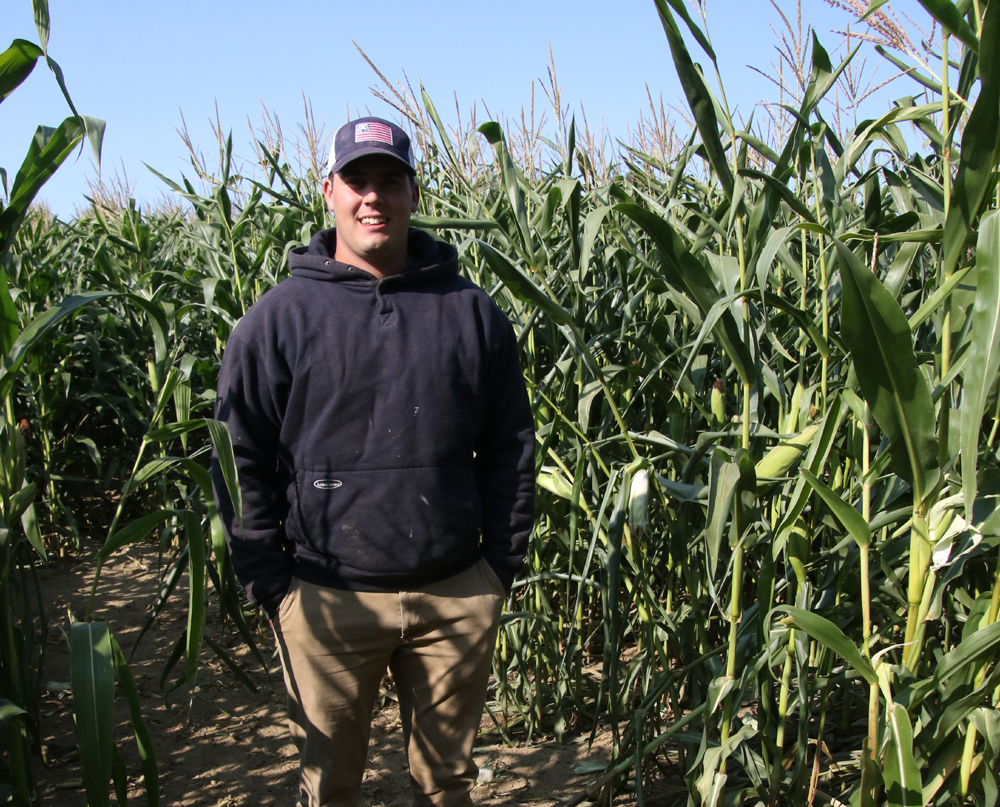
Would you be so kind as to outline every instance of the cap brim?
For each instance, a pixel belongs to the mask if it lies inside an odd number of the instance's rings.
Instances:
[[[411,175],[415,175],[415,169],[405,160],[401,158],[396,154],[388,149],[373,143],[354,150],[349,157],[339,159],[331,166],[328,165],[328,174],[338,173],[347,165],[363,157],[375,154],[382,155],[392,158],[404,166],[408,170]]]

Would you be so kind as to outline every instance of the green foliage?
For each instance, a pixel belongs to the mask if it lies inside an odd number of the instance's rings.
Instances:
[[[41,674],[35,630],[44,637],[47,627],[41,597],[33,604],[28,586],[37,557],[45,562],[46,553],[38,528],[34,505],[38,486],[27,478],[25,438],[15,417],[15,386],[32,349],[60,322],[91,301],[108,295],[102,292],[71,295],[39,313],[17,310],[6,271],[0,281],[0,699],[4,704],[5,735],[0,735],[0,793],[18,807],[29,805],[38,799],[30,762],[30,750],[37,750],[40,744],[37,676]],[[34,11],[42,47],[18,38],[0,56],[0,102],[9,96],[31,73],[38,59],[44,56],[74,114],[56,128],[40,126],[9,189],[6,170],[0,169],[4,199],[0,204],[0,264],[5,266],[18,260],[21,250],[13,245],[36,193],[85,136],[90,135],[98,161],[104,122],[79,116],[71,103],[59,65],[47,56],[48,12],[46,0],[34,0]],[[101,770],[111,759],[104,756],[101,747],[95,746]]]
[[[538,526],[502,621],[490,708],[506,735],[613,733],[614,757],[599,785],[613,790],[631,776],[640,805],[665,756],[683,776],[692,804],[942,803],[967,796],[989,803],[1000,740],[996,654],[1000,630],[997,292],[996,133],[997,8],[986,4],[981,29],[972,4],[925,3],[963,44],[957,97],[939,81],[917,78],[927,102],[905,99],[885,115],[837,138],[819,110],[854,54],[836,64],[814,38],[809,79],[781,143],[739,129],[686,48],[680,21],[715,64],[710,42],[679,0],[655,2],[696,126],[677,153],[655,156],[630,148],[619,166],[607,166],[559,114],[560,137],[549,139],[543,165],[525,144],[536,134],[485,122],[464,141],[443,124],[426,92],[412,112],[423,202],[414,223],[457,245],[463,272],[492,293],[514,323],[537,426]],[[154,531],[168,561],[150,621],[163,611],[184,574],[189,576],[188,620],[160,677],[164,689],[195,685],[201,652],[214,652],[246,686],[255,684],[204,626],[211,608],[260,656],[208,489],[206,453],[213,445],[230,489],[237,491],[229,434],[210,417],[220,353],[237,319],[286,273],[285,254],[326,223],[315,177],[298,177],[278,143],[260,142],[262,179],[248,180],[233,165],[231,140],[225,140],[215,173],[195,163],[196,179],[163,180],[182,202],[176,211],[97,203],[70,225],[27,214],[2,260],[0,323],[8,411],[0,433],[5,519],[23,514],[24,536],[2,533],[21,561],[82,546],[79,486],[119,493],[98,562]],[[104,651],[97,569],[82,647],[129,691],[125,658]],[[38,716],[6,687],[0,709],[5,732],[26,734]],[[42,55],[23,45],[0,61],[0,82],[12,82]],[[898,126],[912,120],[928,138],[927,154],[910,154]],[[970,103],[957,148],[937,115],[959,113]],[[13,414],[25,413],[38,437],[26,451]],[[142,755],[148,794],[156,800],[152,753]],[[136,707],[132,716],[140,749],[151,748]],[[96,769],[106,792],[118,766]]]

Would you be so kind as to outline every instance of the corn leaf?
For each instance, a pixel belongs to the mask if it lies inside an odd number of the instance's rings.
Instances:
[[[961,146],[961,159],[952,190],[951,203],[945,224],[942,268],[945,275],[949,275],[957,264],[966,245],[966,240],[986,195],[992,173],[996,167],[1000,150],[1000,6],[993,4],[986,7],[982,31],[983,47],[979,55],[980,92],[963,132]]]
[[[761,180],[766,185],[795,212],[802,216],[806,221],[815,222],[813,213],[804,202],[800,201],[791,191],[788,186],[772,175],[753,169],[744,168],[739,170],[739,176]]]
[[[137,637],[131,651],[129,659],[133,657],[144,635],[153,624],[166,604],[167,600],[174,590],[187,566],[189,554],[188,546],[185,546],[178,554],[170,571],[167,575],[151,607],[150,612]]]
[[[37,487],[35,483],[25,483],[22,488],[15,493],[10,498],[10,507],[8,513],[10,521],[19,521],[26,510],[34,501],[36,494]],[[45,557],[44,552],[41,557]]]
[[[961,697],[966,688],[954,688],[951,692],[951,696],[942,700],[940,716],[936,723],[931,741],[923,745],[927,745],[923,750],[924,756],[936,749],[937,745],[955,734],[960,725],[967,722],[970,716],[992,693],[996,685],[996,668],[994,674],[981,685],[976,687],[973,691]],[[916,706],[912,703],[911,708]]]
[[[491,230],[501,227],[496,221],[485,219],[472,219],[414,215],[411,219],[411,226],[416,228],[433,229],[478,230]]]
[[[861,767],[861,780],[859,788],[860,798],[859,807],[877,807],[876,793],[883,783],[880,769],[869,747],[869,738],[865,737],[862,744]]]
[[[720,296],[706,269],[686,247],[667,221],[655,213],[631,203],[620,203],[614,208],[630,217],[652,239],[660,251],[664,276],[667,283],[685,294],[696,303],[703,315],[707,315]],[[743,382],[752,384],[756,376],[753,359],[747,347],[743,343],[739,328],[731,311],[727,310],[720,315],[719,323],[714,328],[715,334]]]
[[[11,188],[8,206],[0,212],[0,259],[5,254],[30,205],[38,191],[82,140],[86,133],[83,120],[77,117],[68,117],[56,128],[39,126]]]
[[[465,174],[458,159],[456,158],[449,134],[438,114],[436,108],[421,81],[420,88],[422,101],[437,130],[442,145],[450,163],[454,170],[453,176],[460,177],[465,181]],[[463,184],[469,185],[466,180]]]
[[[33,16],[43,51],[47,52],[47,47],[50,28],[50,18],[48,6],[48,0],[32,0]]]
[[[708,39],[696,23],[693,21],[683,0],[666,0],[676,13],[682,18],[696,40],[713,62],[716,62],[717,58],[715,53]]]
[[[182,515],[189,551],[189,598],[186,655],[185,678],[190,696],[194,698],[194,688],[205,625],[205,579],[206,549],[205,538],[200,519],[193,511],[185,510]]]
[[[908,320],[911,331],[915,331],[935,311],[948,299],[953,291],[970,272],[972,267],[965,267],[954,274],[939,286],[933,293]]]
[[[0,103],[30,75],[43,52],[38,46],[29,41],[21,39],[14,39],[10,47],[0,55]]]
[[[771,611],[771,615],[787,614],[784,620],[828,648],[840,657],[870,684],[878,684],[878,677],[871,664],[839,627],[826,618],[812,612],[793,606],[778,606]]]
[[[177,687],[176,683],[170,690],[166,690],[166,683],[171,673],[182,655],[185,651],[187,644],[187,629],[186,626],[175,643],[165,663],[159,679],[159,688],[166,693],[172,692]],[[179,682],[183,684],[183,679]]]
[[[0,355],[6,355],[14,345],[20,332],[20,320],[10,292],[6,271],[0,274]]]
[[[21,524],[26,538],[41,558],[43,563],[48,564],[48,558],[38,524],[37,514],[33,502],[28,504],[21,516]]]
[[[686,47],[677,25],[665,0],[656,0],[656,5],[669,45],[677,74],[694,117],[709,163],[719,180],[728,199],[733,200],[734,181],[719,134],[718,123],[712,96],[701,72],[694,64]]]
[[[888,2],[890,0],[869,0],[869,3],[863,15],[858,18],[857,22],[860,23],[864,21],[872,14]]]
[[[176,511],[168,509],[161,509],[140,517],[118,531],[108,539],[98,552],[98,559],[102,562],[121,547],[144,539],[154,528],[174,515]]]
[[[173,394],[176,423],[182,423],[190,420],[191,412],[191,384],[189,376],[185,374],[185,380],[180,383],[175,389]],[[186,454],[188,448],[187,431],[180,435],[182,448]],[[189,354],[186,359],[193,359],[194,357]],[[199,423],[199,427],[205,424]]]
[[[584,222],[580,262],[580,272],[581,278],[586,276],[592,259],[594,244],[608,214],[613,208],[609,206],[599,206],[588,213]]]
[[[988,395],[1000,369],[1000,211],[991,211],[981,221],[976,260],[976,292],[973,313],[971,344],[968,365],[972,370],[965,373],[961,409],[962,478],[966,509],[970,516],[978,488],[977,478],[980,432]]]
[[[918,70],[913,66],[896,57],[880,45],[876,45],[875,50],[880,56],[893,64],[915,81],[938,95],[942,94],[942,88],[941,84]],[[965,94],[960,92],[961,95],[965,98]]]
[[[8,720],[21,717],[28,714],[26,711],[7,699],[0,699],[0,729],[4,726]]]
[[[968,665],[982,654],[993,649],[1000,641],[1000,622],[996,622],[976,631],[952,650],[948,652],[934,668],[934,682],[939,686],[943,684],[953,675],[959,672],[967,671]]]
[[[149,316],[149,320],[153,333],[154,354],[156,362],[160,364],[167,359],[167,343],[169,331],[169,327],[165,311],[162,304],[133,293],[129,298],[130,303],[143,309]]]
[[[204,640],[209,646],[224,663],[233,675],[250,691],[254,693],[258,693],[258,688],[240,667],[227,650],[211,638],[210,634],[204,633]]]
[[[110,637],[114,663],[119,684],[126,695],[143,773],[143,784],[146,794],[148,807],[156,807],[159,803],[159,781],[154,748],[151,737],[142,716],[140,696],[130,669],[119,645],[112,634]]]
[[[861,125],[865,127],[847,148],[838,162],[840,175],[845,175],[855,164],[874,139],[878,138],[890,143],[887,127],[897,122],[923,119],[941,110],[941,102],[910,106],[897,106],[874,121],[870,122],[865,121]],[[960,103],[956,101],[951,104],[952,108],[957,110]]]
[[[105,622],[74,623],[71,629],[71,680],[78,746],[85,789],[90,807],[105,807],[110,804],[109,790],[112,768],[113,746],[113,726],[114,672],[109,625]]]
[[[894,807],[923,807],[923,788],[919,770],[913,755],[913,739],[912,728],[905,708],[901,704],[895,703],[888,708],[887,719],[889,726],[889,739],[885,754],[884,775],[888,804]]]
[[[242,498],[231,438],[227,425],[222,421],[206,418],[205,420],[210,436],[214,453],[213,461],[218,463],[233,505],[238,524],[242,531]]]
[[[803,469],[799,472],[820,496],[859,546],[867,546],[871,540],[871,529],[862,516],[853,506],[846,502],[829,487],[807,470]]]
[[[740,473],[734,498],[734,522],[735,530],[730,533],[730,545],[734,550],[749,529],[755,514],[757,501],[756,491],[757,483],[755,464],[747,449],[739,448],[736,453],[735,460]]]
[[[779,163],[779,155],[768,145],[758,137],[751,133],[744,130],[736,130],[736,137],[753,147],[754,150],[758,152],[773,164]]]
[[[117,745],[112,743],[112,780],[115,794],[119,807],[128,807],[128,772],[123,759],[121,757]]]
[[[146,439],[149,442],[159,442],[166,441],[185,434],[205,426],[205,422],[203,418],[192,419],[172,423],[157,429],[152,430],[146,434]],[[181,389],[186,387],[179,387],[174,390],[176,404],[176,393]]]
[[[46,333],[63,319],[90,302],[111,296],[111,292],[98,291],[100,292],[86,292],[67,298],[52,306],[36,317],[32,321],[21,333],[7,354],[3,357],[2,370],[0,370],[0,399],[6,398],[11,393],[17,372],[29,351]],[[0,232],[0,240],[4,236]]]
[[[974,52],[980,52],[980,41],[964,16],[951,0],[918,0],[921,4],[934,18],[938,20],[947,31],[960,40]],[[988,43],[989,47],[997,43]],[[985,38],[985,25],[984,27],[984,40]]]
[[[473,239],[482,251],[490,269],[518,299],[537,306],[556,323],[572,323],[572,316],[540,287],[535,282],[526,272],[504,255],[485,242],[478,239]]]
[[[821,330],[806,312],[771,292],[764,291],[763,283],[759,292],[751,291],[745,292],[746,296],[759,293],[762,301],[765,305],[789,315],[792,320],[803,330],[813,343],[821,357],[828,358],[832,355],[827,341],[823,336]],[[837,347],[842,347],[832,334]]]
[[[224,531],[220,516],[212,495],[212,486],[210,472],[194,460],[184,458],[182,465],[201,490],[209,518],[212,537],[213,553],[217,572],[221,580],[225,574],[225,567],[226,547]]]
[[[520,237],[520,247],[526,260],[531,263],[534,252],[523,192],[519,184],[517,171],[506,145],[500,125],[492,120],[480,125],[479,130],[487,139],[494,148],[498,164],[500,165],[503,184],[514,216],[515,227]]]
[[[735,680],[724,675],[720,675],[712,679],[707,688],[707,704],[706,715],[714,714],[722,703],[724,698],[732,691],[735,685]]]
[[[608,672],[601,684],[601,689],[607,687],[609,706],[613,718],[618,712],[618,690],[617,669],[619,661],[619,646],[621,623],[620,603],[622,583],[622,545],[631,480],[631,471],[627,467],[619,477],[620,483],[619,496],[608,521],[607,540],[607,584],[606,592],[607,598],[604,608],[604,625],[605,645],[603,657],[604,667]]]
[[[934,410],[927,381],[916,362],[909,325],[897,302],[879,281],[841,241],[835,240],[841,271],[843,293],[841,330],[844,343],[848,347],[863,395],[880,427],[890,440],[891,466],[896,473],[912,485],[916,502],[920,502],[933,489],[938,477],[937,447],[934,432]]]
[[[709,489],[709,501],[705,536],[708,552],[708,569],[714,574],[718,561],[723,540],[729,520],[740,479],[740,469],[737,463],[728,461],[728,455],[722,450],[716,450],[712,455]]]
[[[686,346],[688,357],[680,373],[676,378],[678,382],[685,380],[689,371],[700,354],[701,349],[709,334],[715,329],[723,315],[731,312],[730,305],[734,299],[738,299],[740,295],[734,295],[726,297],[720,297],[705,314],[696,338],[690,345]]]
[[[144,483],[154,477],[161,474],[181,462],[183,458],[167,456],[154,459],[149,462],[136,472],[132,480],[132,484],[133,488]]]
[[[47,65],[53,74],[67,104],[73,114],[87,132],[93,151],[96,170],[100,174],[101,152],[101,142],[103,137],[105,122],[80,115],[75,106],[69,93],[62,70],[59,64],[48,55],[47,46],[49,23],[47,4],[47,0],[32,0],[35,10],[35,21]]]
[[[162,385],[156,391],[157,395],[157,399],[153,414],[150,420],[151,425],[160,421],[164,414],[168,405],[172,401],[175,388],[182,381],[183,376],[178,367],[171,367],[167,374],[166,379],[162,379]],[[147,436],[146,441],[150,440]]]
[[[924,788],[922,793],[923,803],[927,805],[935,803],[935,796],[953,771],[957,768],[961,759],[965,740],[962,735],[953,735],[942,747],[938,749],[924,769]]]
[[[896,243],[908,243],[915,244],[940,243],[943,237],[943,231],[939,228],[926,228],[903,232],[897,232],[885,234],[878,234],[879,244]],[[868,243],[875,241],[876,233],[852,232],[846,232],[839,236],[844,241],[862,241]]]
[[[833,69],[827,52],[820,43],[815,31],[813,31],[812,66],[811,75],[800,105],[799,113],[802,118],[808,118],[819,102],[836,82],[853,58],[860,46],[860,42],[850,51],[837,68]]]

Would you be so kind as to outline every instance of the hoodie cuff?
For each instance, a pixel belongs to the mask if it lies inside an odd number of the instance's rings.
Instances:
[[[262,596],[251,598],[251,603],[259,606],[270,620],[274,620],[277,617],[280,606],[291,585],[291,577],[289,576],[283,587],[279,591]]]

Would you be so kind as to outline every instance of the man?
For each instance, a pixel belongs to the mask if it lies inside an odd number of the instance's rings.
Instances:
[[[471,755],[483,708],[502,602],[522,562],[533,520],[533,424],[512,327],[489,296],[459,275],[456,249],[408,226],[420,200],[409,137],[398,126],[378,118],[362,118],[337,130],[322,190],[336,225],[290,253],[291,277],[264,295],[235,327],[226,349],[219,378],[217,414],[230,428],[243,496],[241,528],[218,469],[214,467],[216,495],[227,531],[234,568],[251,600],[266,610],[278,639],[288,693],[289,727],[300,753],[302,807],[356,805],[363,776],[375,697],[387,666],[396,684],[415,804],[468,806],[477,771]]]

